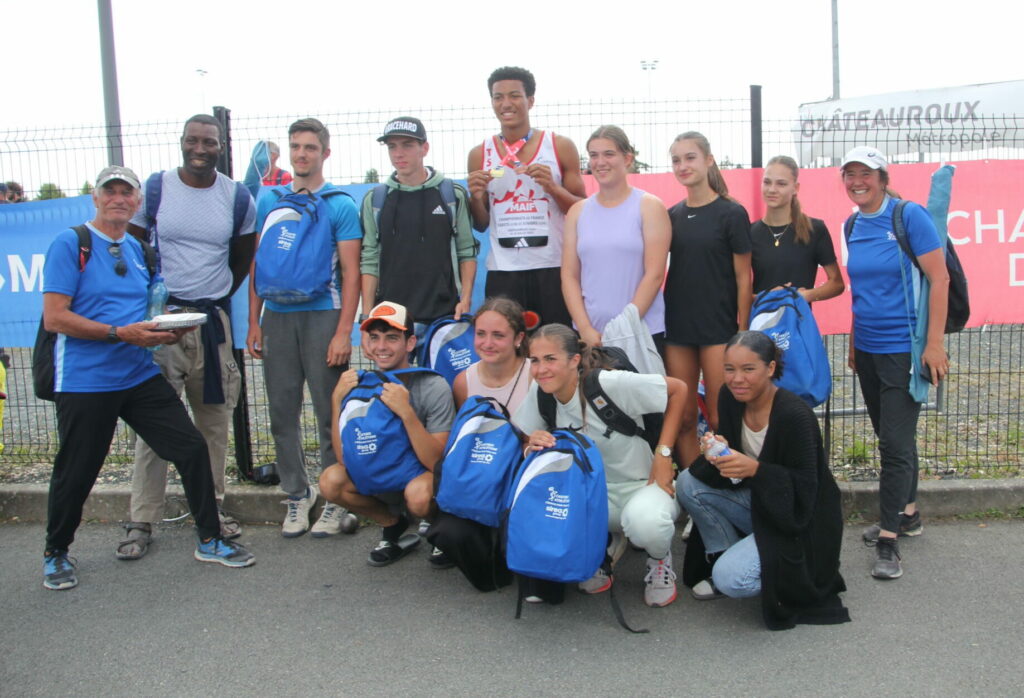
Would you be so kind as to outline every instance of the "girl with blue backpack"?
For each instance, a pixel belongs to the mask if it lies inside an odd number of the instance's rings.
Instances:
[[[680,510],[675,498],[672,444],[676,442],[687,397],[687,386],[678,379],[619,370],[604,370],[598,357],[569,327],[557,323],[541,327],[530,339],[530,361],[534,385],[512,419],[529,436],[527,450],[539,451],[556,445],[551,432],[554,428],[577,430],[594,441],[604,461],[608,493],[608,529],[613,539],[608,551],[613,563],[625,549],[627,540],[647,551],[644,600],[651,607],[667,606],[676,599],[675,573],[672,567],[671,542]],[[641,434],[629,436],[608,427],[583,395],[583,383],[589,372],[601,370],[597,377],[605,396],[640,425],[646,413],[664,413],[664,420],[655,453]],[[578,586],[585,593],[599,593],[610,589],[614,580],[603,565],[593,577]],[[542,392],[555,397],[555,424],[547,423],[538,397]]]
[[[769,629],[787,629],[798,623],[826,624],[849,621],[849,614],[837,595],[846,588],[839,571],[843,524],[840,493],[827,464],[818,422],[810,407],[794,393],[775,385],[783,370],[782,353],[769,336],[759,331],[741,331],[726,344],[724,368],[725,382],[719,397],[719,434],[713,438],[728,448],[711,447],[677,478],[678,499],[696,523],[687,545],[682,579],[699,601],[726,596],[740,598],[761,595],[764,620]]]
[[[514,300],[502,296],[486,299],[473,318],[474,348],[480,359],[458,374],[452,384],[456,408],[460,410],[450,441],[459,434],[463,408],[472,409],[475,405],[466,404],[478,397],[491,399],[492,407],[482,406],[476,412],[481,417],[481,409],[497,420],[514,413],[526,396],[531,381],[527,350],[526,325],[523,308]],[[443,557],[458,567],[474,587],[481,591],[489,591],[511,584],[512,576],[499,549],[494,521],[482,522],[446,510],[447,493],[440,490],[447,485],[443,466],[438,484],[438,511],[426,535],[428,540]],[[455,448],[446,449],[446,458],[473,458]],[[494,453],[495,458],[511,457],[518,461],[521,447],[517,442],[514,453]],[[463,467],[463,462],[448,467]]]

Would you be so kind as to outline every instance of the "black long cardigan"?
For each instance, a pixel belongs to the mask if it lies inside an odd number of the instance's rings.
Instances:
[[[796,623],[829,624],[850,621],[849,614],[837,594],[847,589],[839,570],[843,524],[839,489],[827,465],[817,420],[809,407],[795,394],[781,388],[775,393],[757,473],[735,486],[701,455],[689,469],[692,475],[709,486],[720,488],[750,487],[753,531],[761,563],[762,606],[765,623],[772,630],[792,628]],[[742,418],[745,407],[723,385],[719,399],[719,432],[737,450],[741,442]],[[689,587],[710,576],[711,567],[706,558],[703,542],[696,531],[688,543],[682,579]]]

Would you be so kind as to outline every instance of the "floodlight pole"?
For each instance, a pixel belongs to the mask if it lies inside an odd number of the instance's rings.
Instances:
[[[110,0],[97,0],[99,27],[105,117],[107,130],[107,144],[108,164],[117,165],[124,165],[118,90],[111,4]]]
[[[839,51],[838,0],[831,0],[832,16],[832,64],[833,80],[832,99],[837,101],[840,97]]]

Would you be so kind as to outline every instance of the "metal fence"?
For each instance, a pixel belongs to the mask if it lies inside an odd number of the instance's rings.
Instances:
[[[1024,474],[1024,415],[1020,406],[1024,389],[1024,325],[1000,325],[972,329],[947,337],[947,349],[951,357],[951,372],[936,400],[935,391],[919,422],[918,443],[922,474],[939,478],[991,477]],[[833,335],[825,338],[833,369],[833,389],[828,422],[820,409],[820,422],[828,440],[830,464],[837,477],[848,480],[875,480],[878,472],[877,442],[865,413],[857,381],[846,366],[848,335]],[[7,391],[9,398],[3,420],[2,441],[6,446],[2,458],[13,463],[51,462],[57,447],[55,413],[52,404],[36,400],[32,393],[29,349],[12,349]],[[261,365],[247,358],[245,367],[252,459],[258,465],[275,460]],[[318,460],[318,437],[308,395],[302,415],[303,441],[309,464]],[[133,452],[132,436],[123,424],[118,430],[109,458],[114,461],[130,462]],[[358,354],[353,366],[367,367]]]
[[[940,400],[922,414],[919,443],[923,471],[937,477],[1020,474],[1024,460],[1020,401],[1024,380],[1021,357],[1024,324],[974,329],[946,338],[954,367]],[[590,132],[600,124],[613,123],[622,126],[635,142],[642,172],[669,172],[668,147],[678,132],[697,129],[709,138],[722,167],[751,167],[778,153],[800,157],[799,119],[762,119],[759,87],[752,86],[749,96],[732,99],[672,100],[600,100],[539,104],[532,111],[532,121],[568,136],[582,149]],[[45,189],[75,196],[107,162],[107,129],[103,126],[68,126],[55,129],[22,129],[0,132],[0,179],[18,179],[32,198]],[[875,478],[878,469],[876,442],[867,419],[856,381],[846,367],[847,337],[838,335],[827,338],[834,371],[832,415],[826,427],[833,470],[846,479]],[[8,349],[14,362],[8,374],[8,399],[2,426],[3,459],[14,463],[50,461],[57,447],[53,407],[32,397],[28,349]],[[336,183],[363,182],[391,171],[385,151],[375,140],[395,111],[369,111],[314,114],[332,130],[332,154],[325,164],[325,177]],[[469,106],[435,106],[404,109],[424,120],[432,147],[430,161],[439,169],[457,178],[465,173],[467,151],[495,131],[494,115],[487,103]],[[910,162],[989,158],[1024,159],[1024,118],[980,114],[973,127],[1003,133],[997,145],[965,148],[964,126],[937,124],[940,140],[949,146],[924,152],[901,152],[893,161]],[[121,125],[124,162],[141,175],[180,164],[179,138],[185,115],[175,121]],[[232,115],[230,149],[234,173],[244,172],[250,151],[258,140],[268,138],[284,145],[289,123],[309,113],[266,116]],[[247,410],[253,463],[274,460],[260,363],[246,360]],[[905,151],[906,132],[895,126],[871,142],[878,148]],[[308,400],[303,415],[304,440],[311,463],[317,453],[317,437]],[[112,448],[111,459],[128,460],[131,456],[131,436],[122,426]],[[835,132],[834,137],[856,144],[857,132]],[[814,156],[805,166],[833,165],[829,158]]]
[[[678,133],[694,129],[707,135],[721,167],[757,167],[773,155],[793,155],[803,167],[834,166],[834,159],[819,155],[838,143],[848,146],[865,143],[865,132],[855,129],[818,132],[813,146],[800,140],[815,128],[809,128],[796,117],[761,118],[760,88],[752,86],[750,96],[729,99],[631,100],[614,99],[537,104],[532,113],[531,121],[570,137],[582,151],[589,135],[601,123],[622,126],[637,147],[640,172],[670,172],[669,146]],[[19,180],[29,198],[59,192],[68,196],[77,195],[108,162],[107,127],[94,125],[0,131],[0,180]],[[235,114],[231,116],[231,148],[233,172],[244,173],[253,146],[263,138],[285,145],[289,123],[307,115],[323,120],[332,133],[331,154],[325,164],[326,179],[338,184],[356,183],[391,172],[385,150],[376,140],[395,111],[368,110],[357,112],[256,116]],[[995,158],[1024,159],[1024,116],[979,114],[968,130],[961,124],[938,123],[931,128],[933,145],[921,152],[907,150],[908,129],[898,126],[871,131],[871,144],[890,153],[892,162],[901,163]],[[431,145],[430,163],[452,177],[465,176],[468,150],[495,132],[495,117],[488,104],[412,107],[403,110],[424,120]],[[173,121],[120,125],[124,162],[142,176],[180,164],[179,137],[187,114]],[[999,140],[971,143],[971,133],[1000,133]]]

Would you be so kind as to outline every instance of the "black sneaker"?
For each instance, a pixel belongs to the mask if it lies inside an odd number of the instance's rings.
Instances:
[[[908,537],[918,536],[923,533],[923,526],[921,522],[920,511],[916,510],[913,515],[908,516],[901,512],[899,515],[899,525],[898,535],[901,537]],[[880,532],[880,524],[875,524],[866,528],[862,534],[863,540],[867,542],[874,542],[878,540]]]
[[[428,559],[430,564],[434,569],[441,570],[452,568],[455,564],[440,548],[434,547]]]
[[[53,590],[66,590],[76,587],[78,583],[75,564],[68,556],[66,551],[55,550],[47,552],[44,556],[44,587]]]
[[[902,576],[901,558],[896,538],[880,538],[873,544],[876,548],[877,556],[875,563],[870,573],[874,578],[883,580],[896,579]]]

